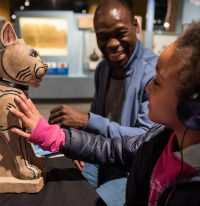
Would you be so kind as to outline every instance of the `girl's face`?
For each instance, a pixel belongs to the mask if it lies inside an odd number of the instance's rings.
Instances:
[[[176,91],[178,80],[178,60],[173,52],[175,48],[175,43],[170,44],[162,53],[159,58],[156,68],[156,76],[154,80],[146,87],[146,90],[149,94],[149,102],[148,106],[149,112],[149,118],[153,121],[158,123],[163,124],[173,129],[178,129],[178,127],[183,126],[179,120],[177,114],[178,97]]]

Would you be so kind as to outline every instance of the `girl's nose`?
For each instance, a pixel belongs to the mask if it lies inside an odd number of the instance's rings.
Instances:
[[[150,93],[151,86],[152,82],[148,84],[145,89],[147,93]]]

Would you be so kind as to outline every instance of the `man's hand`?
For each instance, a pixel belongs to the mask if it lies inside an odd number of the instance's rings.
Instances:
[[[89,114],[85,114],[70,106],[65,105],[61,105],[52,109],[50,112],[49,121],[50,124],[57,124],[63,128],[67,128],[72,127],[77,129],[81,129],[87,125],[89,117]]]
[[[30,136],[30,135],[35,128],[41,116],[37,109],[30,99],[28,99],[22,94],[18,97],[19,96],[15,96],[15,100],[17,104],[21,109],[23,112],[23,113],[18,110],[14,108],[11,108],[10,111],[12,113],[20,119],[23,123],[27,130],[27,132],[25,132],[17,128],[12,128],[11,130],[12,132],[17,134],[26,138],[29,138]]]

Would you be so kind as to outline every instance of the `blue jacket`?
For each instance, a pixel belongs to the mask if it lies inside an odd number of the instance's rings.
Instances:
[[[95,75],[95,94],[93,102],[91,108],[90,117],[87,126],[85,127],[85,131],[89,131],[110,138],[117,137],[138,135],[143,133],[153,126],[153,123],[148,119],[147,98],[147,94],[145,90],[146,85],[154,78],[155,74],[155,70],[157,61],[157,57],[151,50],[144,48],[141,42],[137,39],[136,47],[128,63],[123,69],[125,73],[125,98],[124,105],[122,111],[120,124],[114,122],[110,122],[108,118],[104,118],[105,116],[105,100],[111,74],[111,69],[108,64],[107,60],[103,60],[98,66]]]

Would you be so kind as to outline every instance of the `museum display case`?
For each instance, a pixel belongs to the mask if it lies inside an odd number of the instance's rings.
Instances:
[[[19,37],[24,39],[25,43],[29,44],[38,51],[44,60],[48,63],[49,69],[40,88],[38,89],[31,89],[30,94],[31,98],[44,99],[51,99],[58,98],[56,99],[73,98],[93,98],[94,88],[93,80],[94,72],[89,72],[89,68],[84,68],[84,63],[85,53],[87,53],[85,41],[85,33],[90,33],[91,29],[85,29],[79,28],[78,22],[80,16],[89,16],[69,11],[18,11],[16,14],[16,30]],[[92,42],[96,42],[95,38]]]

